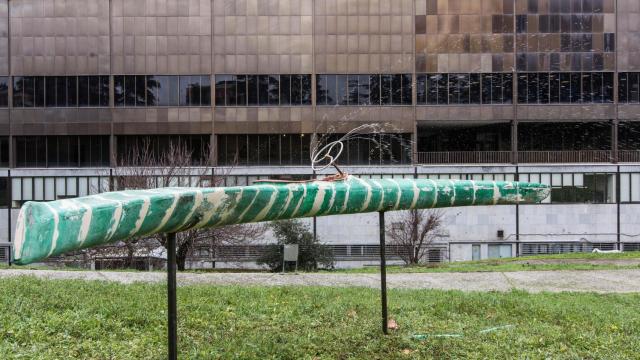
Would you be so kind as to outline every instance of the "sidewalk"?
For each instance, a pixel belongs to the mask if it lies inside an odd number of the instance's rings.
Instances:
[[[640,292],[640,270],[592,270],[588,271],[533,271],[511,272],[441,273],[396,273],[387,275],[388,288],[415,289],[432,289],[478,291],[506,291],[517,289],[533,292],[549,291],[554,292],[570,291],[612,293]],[[268,286],[312,286],[363,287],[378,288],[380,284],[379,275],[367,274],[341,274],[319,273],[282,274],[260,273],[179,273],[178,278],[178,285],[196,285],[200,284],[213,285]],[[121,272],[36,270],[5,269],[0,271],[0,278],[27,275],[50,279],[68,279],[113,281],[126,284],[138,282],[148,282],[153,283],[166,281],[166,275],[161,272]]]

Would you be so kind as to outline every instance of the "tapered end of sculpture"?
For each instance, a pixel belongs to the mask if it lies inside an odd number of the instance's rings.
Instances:
[[[508,196],[507,199],[512,200],[511,203],[519,203],[532,204],[539,203],[543,201],[550,196],[551,188],[550,186],[543,184],[536,183],[514,182],[516,198],[512,199]]]

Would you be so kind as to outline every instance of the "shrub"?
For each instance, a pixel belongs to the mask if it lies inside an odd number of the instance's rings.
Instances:
[[[295,244],[299,244],[298,265],[298,269],[305,271],[316,271],[320,268],[333,268],[335,262],[332,250],[329,246],[320,243],[318,239],[315,239],[308,226],[302,222],[297,220],[284,220],[272,222],[269,226],[274,233],[277,240],[276,244],[269,245],[266,252],[256,261],[260,265],[267,265],[273,272],[282,271],[283,251],[284,245]],[[284,269],[290,271],[295,268],[295,262],[287,262]]]

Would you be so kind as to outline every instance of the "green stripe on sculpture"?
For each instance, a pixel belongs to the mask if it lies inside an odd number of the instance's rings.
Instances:
[[[305,217],[441,207],[529,203],[540,202],[548,196],[549,189],[547,185],[512,182],[411,179],[365,179],[349,176],[343,180],[297,183],[263,182],[251,186],[219,188],[173,188],[105,193],[86,197],[48,202],[27,202],[22,208],[17,221],[14,249],[14,259],[17,264],[28,264],[70,251],[111,243],[133,237],[187,230],[193,228],[219,227],[234,224]]]

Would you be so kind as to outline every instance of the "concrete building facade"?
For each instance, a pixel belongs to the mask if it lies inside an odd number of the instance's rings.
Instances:
[[[375,124],[376,131],[349,141],[340,163],[355,175],[539,181],[553,185],[552,198],[540,205],[448,210],[442,240],[445,257],[456,260],[598,248],[636,249],[640,247],[640,120],[640,3],[636,0],[33,0],[0,0],[0,204],[0,245],[10,245],[17,209],[26,200],[48,200],[109,190],[109,173],[135,145],[147,140],[156,151],[177,140],[187,144],[194,150],[194,165],[209,167],[213,173],[223,174],[226,184],[246,184],[261,177],[304,178],[314,176],[308,164],[312,147],[363,124]],[[336,246],[345,259],[368,261],[366,246],[377,243],[377,218],[367,215],[317,219],[314,227],[322,240]]]

